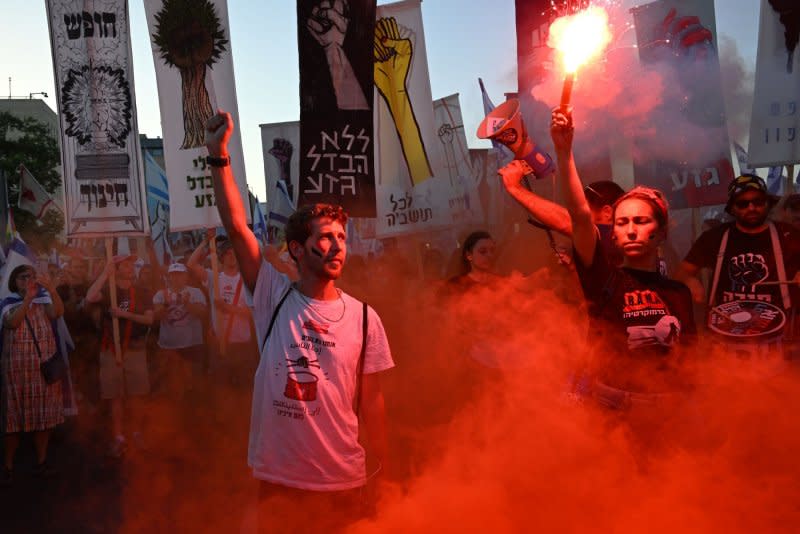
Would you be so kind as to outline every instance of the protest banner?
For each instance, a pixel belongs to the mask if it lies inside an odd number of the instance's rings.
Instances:
[[[86,237],[116,235],[147,235],[148,227],[144,197],[144,182],[136,118],[133,69],[131,57],[128,4],[126,0],[95,0],[88,11],[85,0],[47,0],[46,4],[53,60],[60,131],[60,142],[64,182],[66,235],[70,237]]]
[[[438,177],[448,180],[450,192],[447,199],[447,204],[450,211],[451,223],[455,225],[475,225],[482,224],[483,220],[477,186],[477,180],[472,168],[472,164],[463,123],[458,94],[454,94],[434,101],[433,105],[437,135],[444,158],[444,166],[445,174]]]
[[[633,9],[640,61],[649,68],[657,69],[671,84],[662,96],[663,103],[648,119],[652,128],[648,136],[635,138],[634,176],[635,183],[656,188],[665,193],[673,209],[690,208],[724,203],[727,198],[727,185],[734,179],[721,85],[713,0],[659,0]]]
[[[273,205],[276,188],[276,182],[283,181],[293,204],[296,204],[299,184],[300,139],[300,126],[298,121],[263,124],[260,125],[267,197],[267,205]]]
[[[325,202],[340,204],[353,216],[375,216],[375,182],[372,85],[373,81],[373,55],[376,0],[297,0],[297,13],[300,77],[300,180],[298,204]]]
[[[221,226],[216,204],[210,170],[206,162],[207,151],[203,143],[206,122],[220,108],[232,114],[234,130],[228,144],[232,168],[243,204],[247,206],[248,198],[235,87],[227,4],[225,0],[144,0],[145,9],[156,71],[163,137],[165,168],[169,186],[170,210],[170,228],[172,232]],[[248,222],[251,214],[246,210]]]
[[[376,92],[375,127],[379,141],[376,148],[376,166],[378,170],[376,234],[381,237],[413,233],[445,226],[451,223],[450,210],[447,201],[449,185],[443,163],[441,144],[437,139],[420,4],[420,0],[407,0],[378,7],[375,34],[375,80]]]
[[[748,152],[750,167],[761,167],[793,164],[800,161],[800,109],[798,105],[800,98],[800,54],[796,54],[798,29],[788,12],[783,22],[781,13],[768,0],[762,0],[760,9],[759,36],[756,62],[755,83]],[[797,7],[787,4],[782,8],[787,11],[795,10],[794,20],[796,20]]]

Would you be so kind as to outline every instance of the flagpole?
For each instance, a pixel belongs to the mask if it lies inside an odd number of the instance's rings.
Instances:
[[[112,309],[117,308],[117,298],[116,285],[115,266],[113,266],[113,237],[105,237],[106,261],[112,266],[109,270],[109,277],[108,279],[110,300]],[[120,339],[119,322],[118,318],[112,315],[112,326],[115,356],[116,361],[118,365],[122,365],[122,353],[120,343]]]
[[[209,254],[211,262],[212,272],[213,290],[214,304],[216,315],[216,325],[218,329],[220,354],[224,357],[226,354],[226,346],[225,331],[219,332],[222,328],[222,324],[220,316],[220,310],[217,305],[220,298],[219,281],[219,268],[215,235],[212,234],[213,230],[209,230]]]
[[[788,174],[785,189],[785,195],[789,195],[794,193],[794,164],[786,165],[787,172]]]

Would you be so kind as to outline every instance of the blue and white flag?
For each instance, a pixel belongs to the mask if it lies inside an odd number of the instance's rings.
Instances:
[[[281,233],[285,227],[289,217],[296,209],[291,199],[284,181],[278,179],[274,193],[270,197],[267,225],[270,230],[270,243],[277,243],[276,234]]]
[[[749,166],[749,159],[748,155],[746,151],[742,146],[735,142],[733,143],[735,152],[739,166],[739,174],[756,174],[756,170]]]
[[[504,164],[513,159],[513,155],[509,149],[501,143],[493,139],[491,141],[497,156],[499,165],[500,160],[509,160],[502,163]],[[481,78],[478,79],[481,92],[484,111],[484,115],[487,115],[496,108],[495,107],[488,94]]]
[[[785,179],[782,166],[774,166],[769,169],[769,171],[766,182],[767,182],[767,188],[770,195],[781,195],[784,187],[783,186]]]
[[[268,227],[261,205],[257,196],[255,196],[251,199],[252,207],[253,230],[257,239],[261,242],[262,246],[268,244]]]
[[[169,230],[169,218],[170,204],[168,190],[168,184],[165,172],[158,164],[149,152],[145,152],[145,175],[147,187],[147,203],[149,220],[151,228],[151,235],[157,259],[161,265],[169,265],[172,261],[173,256],[168,238]]]

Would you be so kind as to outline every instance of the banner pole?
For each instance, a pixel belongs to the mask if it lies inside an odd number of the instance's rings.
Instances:
[[[786,166],[787,171],[788,175],[785,187],[785,195],[789,195],[794,193],[794,163]]]
[[[220,318],[220,311],[216,303],[220,300],[219,279],[219,268],[216,244],[216,240],[214,235],[209,235],[209,252],[211,263],[212,271],[213,291],[217,327],[222,328],[222,324]],[[226,354],[226,346],[225,331],[218,331],[220,353],[223,358]]]
[[[108,264],[112,264],[112,268],[109,271],[108,285],[109,289],[109,295],[112,309],[118,306],[117,299],[116,284],[115,267],[113,264],[113,237],[105,237],[106,259]],[[117,317],[112,316],[112,326],[115,356],[116,361],[118,365],[122,365],[122,355],[120,343],[120,338],[119,321]]]

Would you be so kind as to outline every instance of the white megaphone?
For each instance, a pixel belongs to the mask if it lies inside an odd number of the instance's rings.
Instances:
[[[499,105],[486,116],[478,127],[477,136],[482,139],[489,139],[499,142],[511,150],[515,158],[527,164],[529,170],[529,174],[533,174],[538,179],[549,176],[555,169],[554,162],[548,154],[540,150],[528,135],[522,120],[520,112],[519,99],[509,99],[503,103]]]

